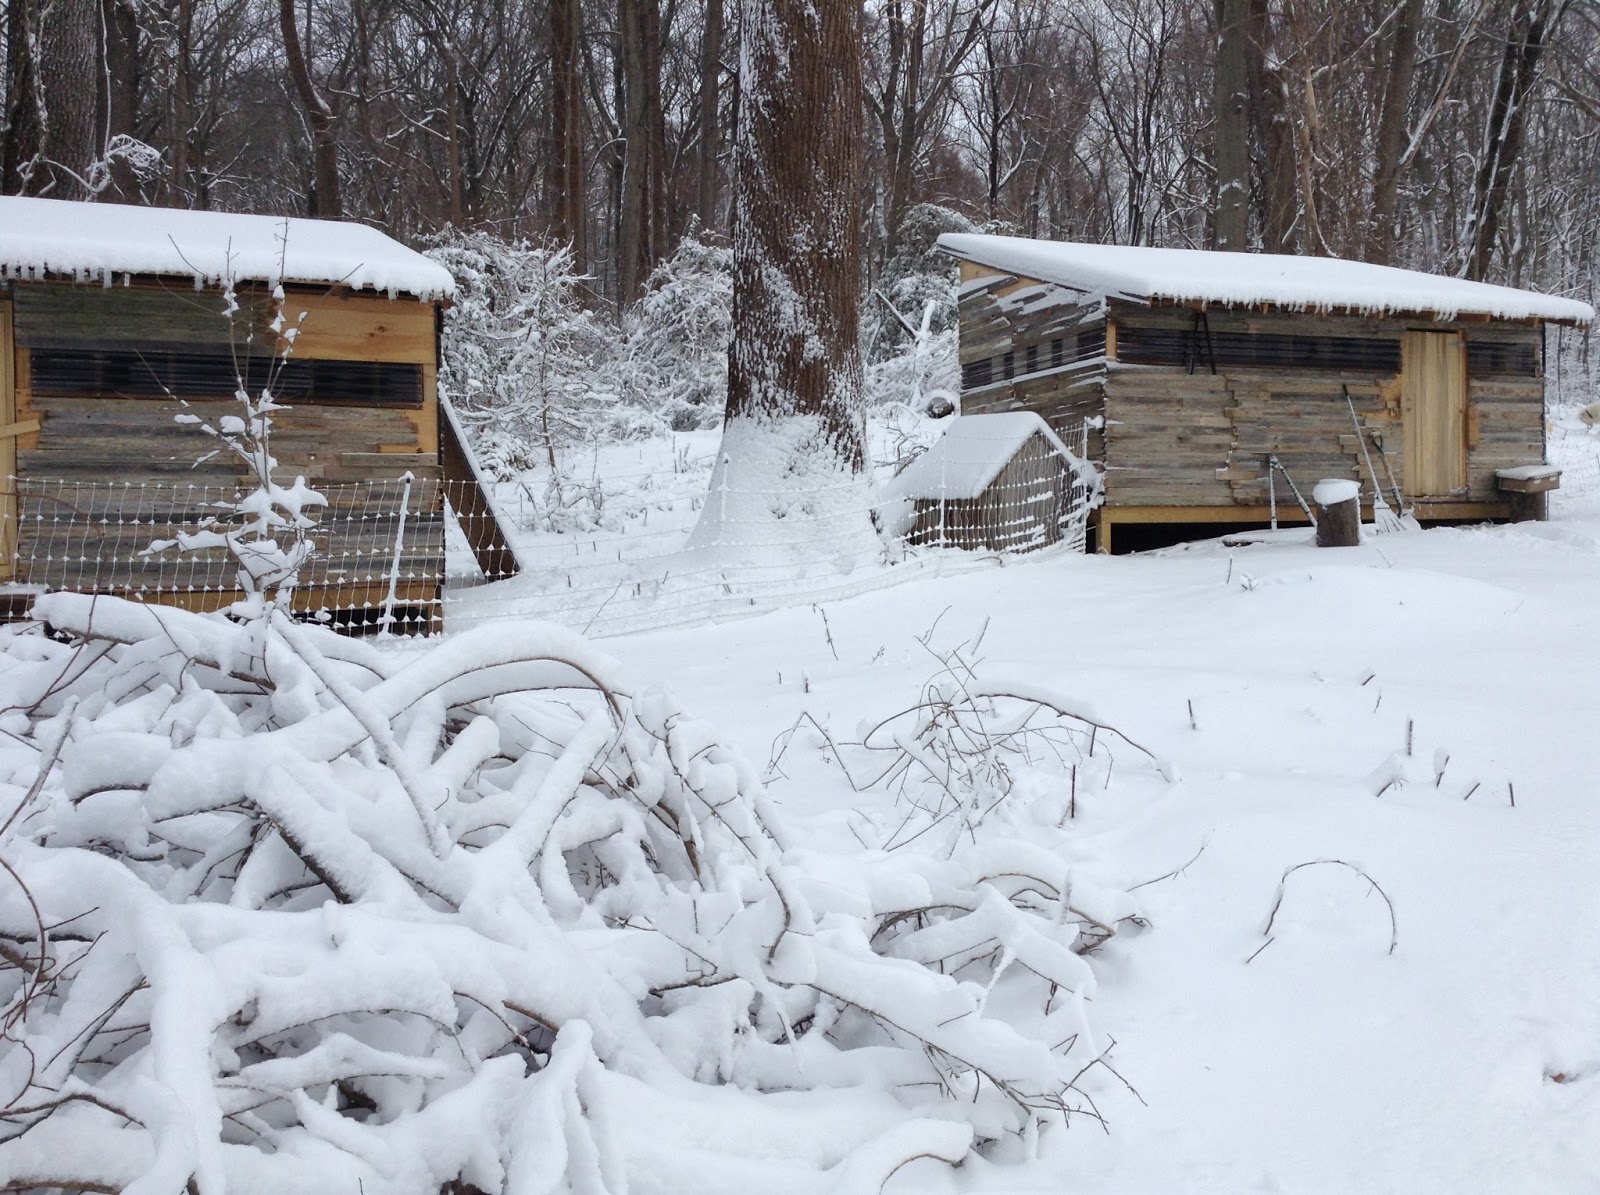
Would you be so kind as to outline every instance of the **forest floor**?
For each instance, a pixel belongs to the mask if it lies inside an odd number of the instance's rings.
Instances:
[[[1600,731],[1600,490],[1562,496],[1548,524],[1431,530],[1372,538],[1358,549],[1315,550],[1304,531],[1208,542],[1137,557],[1036,559],[714,626],[624,636],[606,644],[637,676],[661,678],[758,764],[770,760],[769,789],[803,840],[832,846],[897,817],[892,795],[854,792],[816,732],[787,733],[807,714],[841,740],[913,701],[940,663],[933,653],[961,645],[986,668],[1092,702],[1100,718],[1178,765],[1174,783],[1137,769],[1077,805],[1075,850],[1107,885],[1133,889],[1149,928],[1113,939],[1093,957],[1099,984],[1091,1015],[1127,1085],[1100,1088],[1104,1129],[1087,1118],[1039,1141],[1036,1158],[1018,1165],[917,1163],[899,1172],[890,1191],[1571,1192],[1600,1189]]]

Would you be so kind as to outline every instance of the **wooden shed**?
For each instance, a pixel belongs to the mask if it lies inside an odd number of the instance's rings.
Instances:
[[[1095,471],[1037,415],[1027,411],[959,416],[951,421],[941,436],[884,487],[884,501],[907,504],[900,521],[906,540],[913,545],[1014,552],[1025,552],[1082,536]]]
[[[946,234],[938,244],[961,262],[960,350],[963,412],[1031,411],[1057,429],[1099,417],[1105,424],[1091,436],[1089,454],[1104,469],[1105,499],[1095,519],[1099,551],[1111,551],[1114,527],[1141,524],[1179,529],[1267,523],[1275,496],[1280,517],[1301,519],[1272,458],[1303,487],[1325,477],[1358,480],[1369,508],[1374,483],[1361,452],[1363,440],[1386,496],[1395,485],[1421,521],[1508,518],[1511,503],[1497,471],[1544,462],[1544,324],[1586,325],[1595,312],[1581,301],[1336,259],[1073,244],[984,235]]]
[[[105,592],[205,609],[220,608],[238,597],[233,564],[221,553],[148,552],[150,543],[194,528],[248,483],[244,465],[193,426],[195,416],[213,426],[238,410],[236,391],[269,387],[286,410],[274,414],[270,447],[284,485],[300,475],[327,497],[295,604],[354,628],[427,629],[438,624],[444,569],[444,490],[452,468],[476,492],[449,420],[442,420],[437,384],[440,309],[453,291],[448,271],[371,228],[349,223],[0,197],[0,477],[0,570],[13,616],[25,609],[27,594],[53,588]],[[474,550],[503,564],[511,557],[491,518],[475,525]]]

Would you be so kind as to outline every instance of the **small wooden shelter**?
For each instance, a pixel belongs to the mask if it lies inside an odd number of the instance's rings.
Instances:
[[[911,544],[978,550],[1024,552],[1058,543],[1073,531],[1072,519],[1081,519],[1087,506],[1081,500],[1088,467],[1038,415],[1028,412],[963,415],[950,421],[943,434],[884,487],[884,501],[910,504],[901,519],[906,540]]]
[[[303,574],[296,605],[355,627],[375,624],[378,609],[395,629],[427,629],[437,623],[444,572],[444,489],[452,464],[461,484],[477,489],[450,421],[442,419],[437,385],[440,310],[454,289],[448,271],[371,228],[349,223],[0,197],[0,477],[10,478],[0,494],[0,578],[9,583],[11,613],[22,612],[26,593],[71,587],[212,609],[236,600],[236,570],[223,553],[148,552],[149,544],[197,526],[250,482],[241,462],[191,425],[195,416],[214,427],[238,411],[236,391],[268,388],[287,409],[274,414],[270,445],[283,485],[300,475],[329,499],[314,533],[317,553]],[[492,518],[475,523],[474,551],[503,565],[511,556]]]
[[[1109,552],[1116,525],[1265,524],[1276,496],[1280,517],[1302,517],[1269,465],[1274,457],[1302,486],[1327,477],[1359,480],[1368,506],[1374,485],[1398,488],[1421,521],[1509,518],[1512,501],[1496,472],[1544,462],[1544,324],[1586,325],[1595,312],[1581,301],[1336,259],[1044,242],[988,235],[946,234],[938,244],[961,264],[960,325],[963,412],[1032,411],[1057,429],[1101,417],[1089,451],[1105,473],[1105,499],[1095,521],[1099,550]],[[1368,474],[1362,443],[1378,477]]]

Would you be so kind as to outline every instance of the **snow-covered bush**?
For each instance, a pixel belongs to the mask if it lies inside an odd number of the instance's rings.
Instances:
[[[688,236],[681,241],[673,255],[658,266],[649,279],[644,294],[625,321],[626,334],[612,367],[616,388],[627,403],[658,417],[669,430],[682,431],[716,426],[722,418],[726,400],[728,353],[732,323],[732,250]]]
[[[872,1192],[912,1156],[958,1160],[1093,1110],[1100,1052],[1085,1012],[1095,981],[1084,952],[1103,940],[1060,853],[1016,839],[981,837],[968,849],[832,854],[794,846],[753,770],[661,688],[635,688],[618,665],[572,634],[537,624],[464,633],[405,663],[271,611],[265,640],[227,618],[59,593],[39,599],[34,615],[56,632],[9,629],[0,637],[1,779],[0,886],[0,1186],[181,1192],[341,1190],[416,1195],[441,1190],[622,1192],[632,1171],[654,1189],[707,1190],[698,1166],[740,1153],[740,1188]]]
[[[955,260],[937,249],[938,236],[948,233],[971,233],[979,229],[959,212],[933,204],[919,204],[908,209],[895,236],[895,248],[885,262],[875,292],[863,309],[864,343],[868,363],[880,362],[903,353],[932,303],[929,331],[936,336],[957,327],[956,288],[960,270]]]
[[[867,359],[865,396],[868,409],[882,409],[898,403],[919,411],[943,415],[958,405],[960,389],[957,292],[959,271],[955,261],[937,249],[937,238],[945,232],[973,232],[973,225],[959,214],[929,203],[912,207],[902,222],[898,243],[865,310],[863,333]]]
[[[439,383],[467,422],[479,460],[505,478],[541,462],[558,469],[562,447],[594,437],[616,408],[616,397],[599,381],[615,336],[607,321],[589,308],[585,277],[574,272],[571,249],[504,241],[486,233],[449,231],[428,252],[456,278],[457,294],[444,319]]]
[[[939,415],[950,413],[959,404],[960,380],[957,330],[951,329],[936,333],[920,329],[899,354],[867,366],[865,372],[865,397],[867,410],[880,412],[900,403],[917,412]]]

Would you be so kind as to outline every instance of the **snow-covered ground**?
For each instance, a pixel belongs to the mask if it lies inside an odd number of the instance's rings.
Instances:
[[[1086,1120],[1042,1141],[1037,1161],[1013,1168],[970,1164],[959,1174],[925,1163],[897,1177],[898,1190],[1412,1192],[1594,1191],[1600,1184],[1600,493],[1566,494],[1550,524],[1438,530],[1381,537],[1358,549],[1316,550],[1299,531],[1232,546],[1218,540],[1141,558],[1038,560],[717,626],[628,637],[612,644],[633,669],[662,678],[755,760],[767,760],[806,713],[841,739],[912,701],[939,664],[930,652],[978,636],[984,667],[1091,701],[1103,719],[1178,765],[1180,779],[1114,778],[1069,822],[1071,851],[1137,897],[1150,928],[1099,950],[1093,1016],[1132,1092],[1112,1086],[1101,1102],[1106,1131]],[[816,733],[802,730],[771,773],[771,794],[806,834],[839,846],[866,822],[893,821],[891,798],[852,793]]]
[[[1600,625],[1600,437],[1563,422],[1550,448],[1566,472],[1550,523],[1405,532],[1322,551],[1303,529],[1219,539],[1136,557],[971,558],[944,576],[884,565],[869,592],[719,622],[618,634],[599,647],[552,626],[509,621],[432,641],[356,644],[315,628],[227,622],[62,594],[42,598],[44,618],[88,647],[13,629],[0,651],[0,983],[5,984],[0,1185],[215,1192],[319,1189],[429,1195],[454,1178],[486,1190],[604,1193],[822,1192],[1586,1192],[1600,1188]]]

